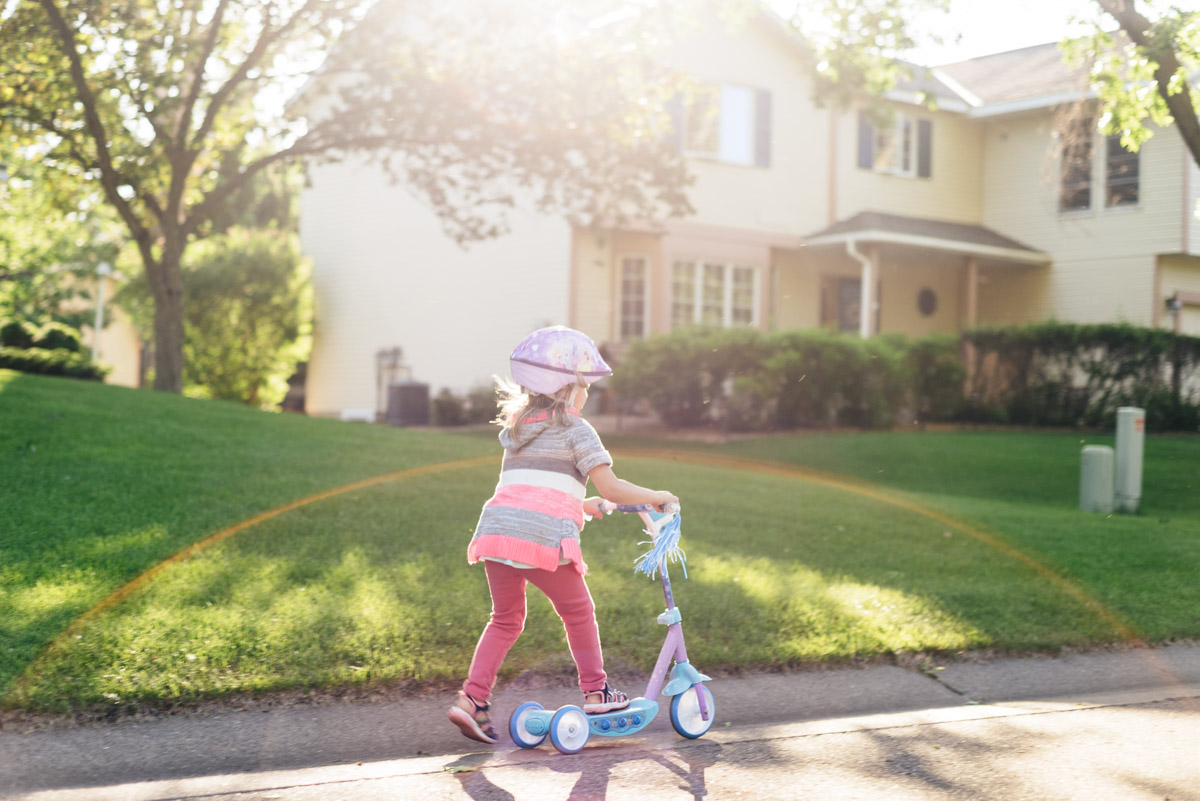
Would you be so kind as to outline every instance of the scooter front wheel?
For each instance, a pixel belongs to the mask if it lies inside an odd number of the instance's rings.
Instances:
[[[673,697],[670,708],[670,717],[673,728],[683,737],[693,739],[703,736],[711,727],[715,718],[715,704],[712,694],[704,684],[696,684],[680,694]],[[708,716],[707,721],[701,716],[698,692],[704,692],[705,706]]]
[[[558,709],[553,716],[550,723],[550,736],[553,744],[561,753],[568,754],[578,753],[586,744],[590,735],[590,723],[585,713],[577,706],[569,705]]]
[[[536,702],[526,702],[517,707],[510,717],[509,726],[509,732],[513,742],[522,748],[534,748],[540,745],[546,739],[546,734],[536,735],[530,733],[526,727],[526,722],[531,711],[545,709],[542,705]]]

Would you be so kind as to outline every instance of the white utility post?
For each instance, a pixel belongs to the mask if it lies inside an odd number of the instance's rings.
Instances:
[[[1145,409],[1134,407],[1120,407],[1117,412],[1116,437],[1115,504],[1119,511],[1133,513],[1137,511],[1142,491],[1142,481],[1145,428]]]
[[[103,319],[106,281],[113,271],[110,264],[102,261],[98,266],[97,297],[95,320],[93,328],[92,347],[91,358],[94,363],[98,358],[100,337],[103,324]]]

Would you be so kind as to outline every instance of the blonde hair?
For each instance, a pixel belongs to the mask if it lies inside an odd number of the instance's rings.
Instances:
[[[547,412],[550,421],[565,426],[573,424],[573,418],[565,412],[570,406],[573,395],[578,388],[586,388],[589,384],[577,374],[574,381],[551,394],[534,393],[508,379],[496,377],[496,390],[498,398],[499,413],[493,422],[510,430],[514,440],[519,443],[521,439],[521,429],[530,417],[542,412]]]

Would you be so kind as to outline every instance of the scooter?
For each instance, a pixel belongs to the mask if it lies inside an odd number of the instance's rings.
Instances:
[[[668,626],[666,636],[643,696],[632,699],[628,708],[601,714],[586,714],[579,706],[569,705],[550,711],[535,701],[518,705],[510,717],[509,732],[514,743],[523,748],[536,748],[549,736],[555,748],[566,755],[576,753],[584,748],[591,736],[618,737],[633,734],[646,728],[657,715],[660,705],[655,699],[661,694],[670,699],[670,719],[676,733],[693,740],[706,734],[714,722],[715,704],[711,691],[703,684],[711,679],[696,670],[688,660],[679,610],[674,600],[667,568],[667,561],[680,562],[686,575],[683,553],[678,546],[680,531],[680,511],[678,505],[670,504],[663,514],[648,505],[626,506],[604,502],[602,512],[617,511],[640,514],[654,546],[635,563],[635,570],[652,577],[660,573],[667,609],[657,617],[657,623]]]

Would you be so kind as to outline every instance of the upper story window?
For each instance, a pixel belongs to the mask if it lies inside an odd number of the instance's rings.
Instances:
[[[1137,205],[1139,201],[1140,168],[1138,153],[1127,149],[1121,144],[1120,135],[1107,136],[1106,164],[1105,204],[1109,207]]]
[[[672,103],[671,112],[678,143],[685,153],[730,164],[763,167],[769,167],[771,158],[771,95],[769,91],[733,85],[710,85],[702,87],[688,98],[685,106],[682,100]]]
[[[725,327],[754,325],[757,321],[757,271],[751,266],[715,261],[676,261],[672,268],[672,287],[671,320],[672,328],[698,324]]]
[[[859,136],[858,167],[878,172],[906,177],[929,178],[932,174],[932,122],[927,119],[920,119],[898,112],[890,124],[882,125],[872,122],[865,113],[859,112]]]
[[[1059,207],[1060,212],[1083,211],[1091,209],[1093,145],[1093,129],[1090,121],[1076,124],[1066,130],[1061,152]]]

